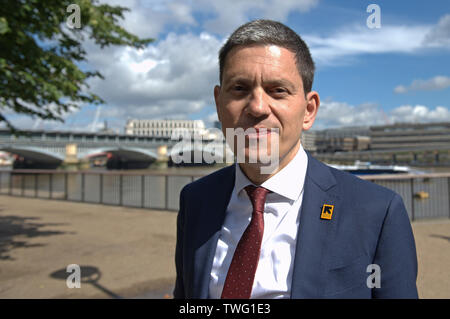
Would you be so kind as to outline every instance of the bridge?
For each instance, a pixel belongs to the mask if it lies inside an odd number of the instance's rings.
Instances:
[[[6,129],[0,129],[0,150],[14,155],[14,168],[32,168],[53,169],[63,164],[68,165],[77,165],[95,158],[103,157],[107,159],[107,168],[145,168],[155,162],[161,162],[170,165],[193,165],[193,158],[213,158],[215,162],[222,162],[229,151],[222,140],[203,139],[199,142],[185,143],[181,144],[181,140],[175,140],[168,137],[162,137],[118,134],[102,132],[78,132],[33,130],[25,131],[23,135],[16,136]],[[189,159],[181,162],[179,160],[173,163],[172,159],[182,155],[183,159]]]

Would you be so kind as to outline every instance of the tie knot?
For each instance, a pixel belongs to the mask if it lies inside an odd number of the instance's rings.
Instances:
[[[258,187],[251,185],[247,185],[245,189],[252,203],[253,209],[255,211],[260,212],[264,212],[264,206],[266,198],[266,196],[270,191],[267,189],[263,187]]]

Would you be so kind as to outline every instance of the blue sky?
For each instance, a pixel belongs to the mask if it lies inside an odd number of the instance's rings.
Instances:
[[[256,18],[265,18],[281,21],[298,33],[310,47],[317,68],[313,89],[319,92],[322,102],[314,129],[354,125],[372,125],[401,122],[450,121],[450,2],[446,0],[418,1],[393,0],[374,1],[349,0],[343,1],[319,0],[245,0],[213,1],[209,0],[171,1],[105,0],[109,4],[126,6],[131,9],[122,23],[128,30],[143,37],[152,37],[158,39],[143,50],[119,47],[112,47],[102,51],[87,40],[85,44],[89,59],[87,66],[98,70],[105,76],[105,80],[91,80],[91,89],[107,101],[99,111],[93,106],[86,105],[67,115],[65,124],[35,121],[11,114],[10,119],[22,127],[67,130],[95,130],[103,126],[103,121],[107,119],[109,126],[121,132],[128,118],[174,118],[203,119],[209,127],[216,118],[212,91],[218,79],[217,52],[230,33],[241,24]],[[370,3],[377,4],[381,11],[381,28],[369,29],[366,20],[372,14],[365,11]],[[93,123],[97,113],[98,121]]]

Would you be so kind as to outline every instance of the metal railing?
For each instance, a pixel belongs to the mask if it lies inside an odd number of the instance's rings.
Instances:
[[[360,177],[390,189],[399,194],[402,198],[406,207],[409,216],[411,221],[428,218],[450,218],[450,173],[434,173],[430,174],[421,174],[417,175],[413,174],[376,175],[359,176]]]
[[[66,171],[44,170],[5,170],[0,172],[0,194],[5,195],[53,199],[122,206],[174,211],[178,210],[180,190],[187,184],[205,175],[202,174],[193,174],[153,172],[144,173],[140,172]],[[401,174],[391,175],[367,175],[359,177],[393,190],[402,196],[404,202],[411,220],[415,220],[427,218],[450,218],[450,173],[438,173],[434,174],[412,175]]]
[[[179,203],[179,194],[182,188],[187,184],[202,176],[202,175],[176,173],[178,174],[153,172],[149,173],[117,172],[79,171],[75,172],[47,170],[26,170],[0,171],[0,194],[5,195],[52,199],[91,203],[135,207],[177,211]]]

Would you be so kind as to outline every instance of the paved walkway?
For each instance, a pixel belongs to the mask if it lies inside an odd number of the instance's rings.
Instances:
[[[158,211],[50,200],[0,196],[0,298],[81,298],[135,297],[153,292],[153,297],[163,298],[166,293],[171,294],[175,273],[173,255],[175,244],[176,214],[172,212]],[[81,288],[68,289],[65,280],[69,274],[65,268],[71,264],[80,264],[82,277]],[[83,279],[84,274],[91,275]]]
[[[174,259],[176,216],[174,212],[158,211],[40,199],[0,196],[0,298],[137,298],[159,298],[170,297],[175,277]],[[419,260],[418,286],[420,298],[450,298],[450,220],[413,222]],[[82,280],[80,289],[68,289],[66,283],[67,274],[66,267],[71,264],[81,265]]]

